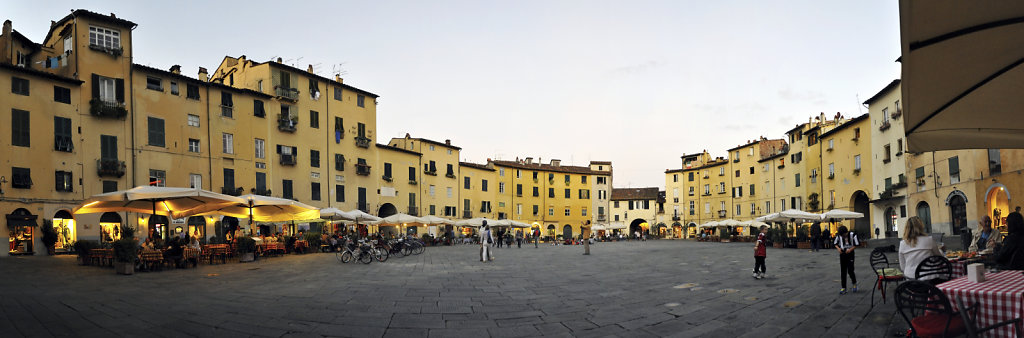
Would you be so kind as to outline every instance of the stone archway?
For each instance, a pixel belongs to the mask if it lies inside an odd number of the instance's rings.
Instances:
[[[383,203],[385,204],[381,205],[379,209],[378,208],[377,216],[383,218],[383,217],[387,217],[398,213],[397,209],[393,204],[389,203]]]
[[[112,233],[117,229],[118,231],[123,222],[122,218],[119,213],[111,212],[107,212],[102,214],[99,221],[100,239],[101,242],[107,242],[117,239],[112,237]]]
[[[967,231],[967,218],[966,199],[954,192],[950,196],[947,200],[947,204],[949,207],[951,225],[950,226],[952,235],[959,235],[963,232]]]
[[[12,213],[6,215],[7,224],[9,231],[10,245],[9,255],[34,255],[34,242],[38,216],[33,214],[25,208],[17,208]]]
[[[52,225],[56,234],[57,234],[58,239],[54,246],[55,251],[72,251],[71,244],[77,240],[77,234],[76,223],[71,213],[66,210],[58,210],[53,217]]]
[[[639,234],[643,234],[646,229],[645,228],[648,224],[646,220],[637,218],[631,221],[629,228],[629,236],[636,236]]]
[[[992,217],[992,226],[997,229],[1006,225],[1002,221],[1009,213],[1013,211],[1010,206],[1011,197],[1009,189],[1004,185],[1000,183],[993,183],[988,189],[985,195],[985,215]]]
[[[562,238],[565,239],[569,239],[573,238],[573,230],[571,225],[567,224],[566,223],[563,227],[562,234]]]
[[[556,228],[554,224],[551,224],[547,225],[547,234],[546,236],[553,238],[557,235],[555,235],[555,230]]]
[[[898,232],[896,220],[897,219],[896,212],[894,207],[889,207],[885,210],[884,214],[885,234],[887,238],[894,238],[898,237]]]
[[[871,228],[870,223],[870,209],[869,202],[870,200],[868,196],[864,191],[859,190],[854,192],[850,200],[851,202],[851,209],[855,212],[863,213],[864,217],[853,220],[853,229],[850,229],[864,238],[874,238],[876,237]]]

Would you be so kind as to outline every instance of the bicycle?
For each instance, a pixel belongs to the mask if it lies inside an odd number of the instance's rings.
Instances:
[[[375,258],[371,252],[371,247],[363,240],[359,240],[358,245],[348,240],[344,250],[336,254],[337,259],[342,263],[346,263],[357,260],[365,264],[372,262]]]

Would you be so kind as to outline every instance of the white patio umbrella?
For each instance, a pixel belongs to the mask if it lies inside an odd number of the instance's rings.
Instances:
[[[481,217],[475,218],[456,221],[455,224],[456,226],[473,227],[481,227],[483,222],[486,221],[489,225],[494,226],[497,220],[490,219]]]
[[[380,224],[393,224],[395,225],[412,223],[423,224],[427,224],[421,218],[403,213],[397,213],[383,218],[375,223]]]
[[[427,215],[419,218],[422,219],[425,224],[435,224],[454,225],[455,221],[431,215]]]
[[[864,217],[863,213],[856,212],[838,209],[834,209],[822,214],[822,220],[836,220],[855,219]]]
[[[517,221],[512,220],[511,222],[511,226],[515,228],[530,228],[531,226],[529,224]]]
[[[780,215],[779,213],[772,213],[767,215],[766,215],[755,218],[755,221],[762,222],[775,222],[788,221],[788,219],[783,219]]]
[[[198,214],[221,207],[246,203],[246,201],[238,197],[221,194],[196,188],[143,186],[134,188],[95,195],[86,200],[72,212],[76,214],[111,212],[133,212],[168,216],[169,218],[176,219]]]
[[[343,219],[347,219],[357,223],[361,223],[372,222],[380,221],[382,218],[370,214],[358,209],[346,212],[341,216]]]
[[[342,210],[335,208],[332,207],[320,209],[320,218],[324,218],[333,220],[336,218],[345,220],[349,215]]]
[[[1020,20],[1024,15],[1024,1],[923,1],[901,0],[899,4],[900,19],[903,116],[908,150],[915,152],[952,149],[977,149],[1024,148],[1024,123],[1020,118],[1020,108],[1024,103],[1020,84],[1024,82],[1024,26]],[[901,109],[897,106],[889,112],[898,113]]]
[[[245,202],[236,204],[224,206],[199,214],[203,215],[217,214],[239,218],[250,218],[250,226],[254,221],[263,222],[275,222],[297,220],[320,219],[320,210],[315,207],[294,200],[252,194],[240,196]]]
[[[717,222],[719,226],[738,226],[743,225],[739,221],[732,219],[728,219]]]
[[[817,221],[821,220],[821,215],[800,210],[794,209],[789,209],[779,213],[779,217],[783,220],[780,221],[788,221],[792,219],[799,221]]]

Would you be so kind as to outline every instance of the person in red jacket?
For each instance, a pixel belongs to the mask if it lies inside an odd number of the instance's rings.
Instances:
[[[767,226],[762,225],[756,241],[754,253],[755,263],[753,274],[754,279],[761,279],[765,278],[766,267],[765,267],[767,235],[766,234]]]

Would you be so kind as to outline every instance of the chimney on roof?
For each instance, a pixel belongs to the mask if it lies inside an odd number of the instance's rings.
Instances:
[[[335,74],[335,81],[339,83],[343,83],[343,78],[339,75],[341,74]]]
[[[532,164],[533,160],[532,162],[533,158],[531,157],[526,157],[524,160],[526,165],[527,164]]]
[[[54,27],[56,25],[56,21],[51,20],[51,27]]]
[[[12,21],[10,20],[5,20],[3,24],[2,33],[3,36],[10,36],[8,35],[12,33]]]
[[[180,71],[181,67],[180,65],[172,65],[169,70],[171,73],[180,75]]]
[[[111,13],[110,16],[112,18],[116,18],[116,15],[113,13]]]
[[[245,68],[247,65],[247,58],[245,55],[241,55],[238,59],[238,65],[239,63],[241,68]]]
[[[314,72],[313,70],[313,66],[310,64],[309,63],[307,70],[308,73],[312,73]]]
[[[408,139],[412,136],[408,133],[406,133],[405,136],[406,139]]]
[[[204,67],[199,67],[198,78],[198,80],[205,82],[209,82],[208,72],[206,68]]]
[[[282,63],[282,58],[280,57],[279,56],[276,60],[277,63]]]
[[[446,139],[445,142],[446,145],[450,146],[451,144],[451,143],[450,139]]]
[[[560,165],[560,160],[558,159],[553,159],[550,161],[550,165],[552,166],[559,167]]]

